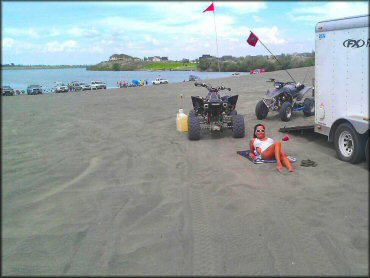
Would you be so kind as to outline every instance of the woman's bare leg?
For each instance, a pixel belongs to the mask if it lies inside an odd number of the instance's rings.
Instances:
[[[275,144],[275,157],[277,161],[277,164],[276,169],[280,172],[284,171],[283,170],[282,157],[282,151],[281,142],[277,141]]]

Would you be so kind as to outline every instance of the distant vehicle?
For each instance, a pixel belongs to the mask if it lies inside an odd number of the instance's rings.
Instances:
[[[153,83],[151,84],[155,85],[164,84],[168,84],[168,80],[160,78],[157,78],[151,82]]]
[[[12,96],[14,95],[14,91],[13,88],[12,88],[9,86],[2,86],[1,92],[2,90],[2,96]]]
[[[195,75],[190,75],[189,77],[189,81],[193,81],[200,80],[200,77],[199,77]]]
[[[91,88],[92,90],[105,89],[107,88],[105,83],[101,81],[91,81]]]
[[[55,93],[59,93],[68,92],[68,86],[66,85],[62,82],[55,82],[55,84],[53,88],[53,92]]]
[[[79,82],[79,86],[81,87],[81,90],[91,90],[91,86],[85,83],[81,82],[80,84]]]
[[[41,94],[43,93],[42,86],[38,85],[30,85],[29,87],[28,85],[26,92],[27,90],[27,95],[34,95]]]
[[[237,72],[232,74],[234,76],[239,75],[241,74]]]

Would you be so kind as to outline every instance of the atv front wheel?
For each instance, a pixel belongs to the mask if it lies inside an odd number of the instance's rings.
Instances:
[[[304,105],[303,112],[305,116],[311,116],[315,114],[315,102],[313,98],[305,98],[304,103]]]
[[[232,118],[232,122],[233,128],[232,126],[233,136],[235,138],[243,138],[245,135],[245,130],[244,117],[241,115],[233,115]]]
[[[266,118],[268,114],[269,110],[265,103],[264,104],[263,100],[260,100],[257,104],[255,109],[255,113],[257,117],[257,119],[261,120]]]
[[[284,102],[281,107],[280,112],[280,117],[282,121],[287,122],[290,120],[292,113],[292,106],[290,102]]]
[[[200,125],[200,121],[198,117],[194,115],[190,114],[188,118],[188,136],[189,140],[199,140],[200,138],[200,132],[201,130]]]

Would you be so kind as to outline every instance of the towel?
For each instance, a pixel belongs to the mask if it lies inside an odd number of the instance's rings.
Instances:
[[[276,163],[277,161],[275,159],[271,160],[267,160],[257,157],[254,161],[253,159],[249,157],[249,152],[250,154],[251,150],[246,150],[242,151],[237,151],[236,153],[246,158],[255,164],[268,163]],[[289,160],[289,161],[293,163],[297,161],[297,159],[295,157],[291,156],[287,156]]]

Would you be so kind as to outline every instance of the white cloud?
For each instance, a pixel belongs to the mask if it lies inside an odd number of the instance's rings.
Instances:
[[[254,21],[259,23],[263,21],[261,17],[259,16],[253,15],[252,17]]]
[[[13,47],[14,43],[14,39],[10,38],[3,38],[2,41],[2,47],[5,48],[9,48]]]
[[[45,44],[44,50],[47,52],[58,52],[69,51],[73,50],[77,48],[78,44],[76,41],[72,40],[68,40],[66,41],[61,43],[57,41],[50,42]]]
[[[232,12],[238,14],[243,14],[258,13],[263,10],[267,8],[267,4],[264,2],[251,2],[247,1],[233,2],[226,1],[222,2],[215,2],[215,7],[216,13],[219,5],[219,9],[228,8]]]
[[[4,28],[4,33],[7,34],[14,36],[26,37],[35,38],[39,38],[40,36],[39,32],[36,29],[32,28],[14,28],[10,27],[8,28]]]
[[[269,43],[267,44],[278,45],[285,44],[287,41],[283,38],[280,37],[279,31],[277,27],[275,26],[274,26],[270,28],[263,27],[261,28],[255,28],[253,32],[259,37],[264,44]]]
[[[326,3],[322,2],[313,6],[310,3],[310,7],[307,3],[301,5],[301,7],[293,9],[288,15],[291,20],[296,21],[300,21],[312,24],[314,24],[320,21],[352,16],[368,14],[369,6],[367,2],[332,2]]]

